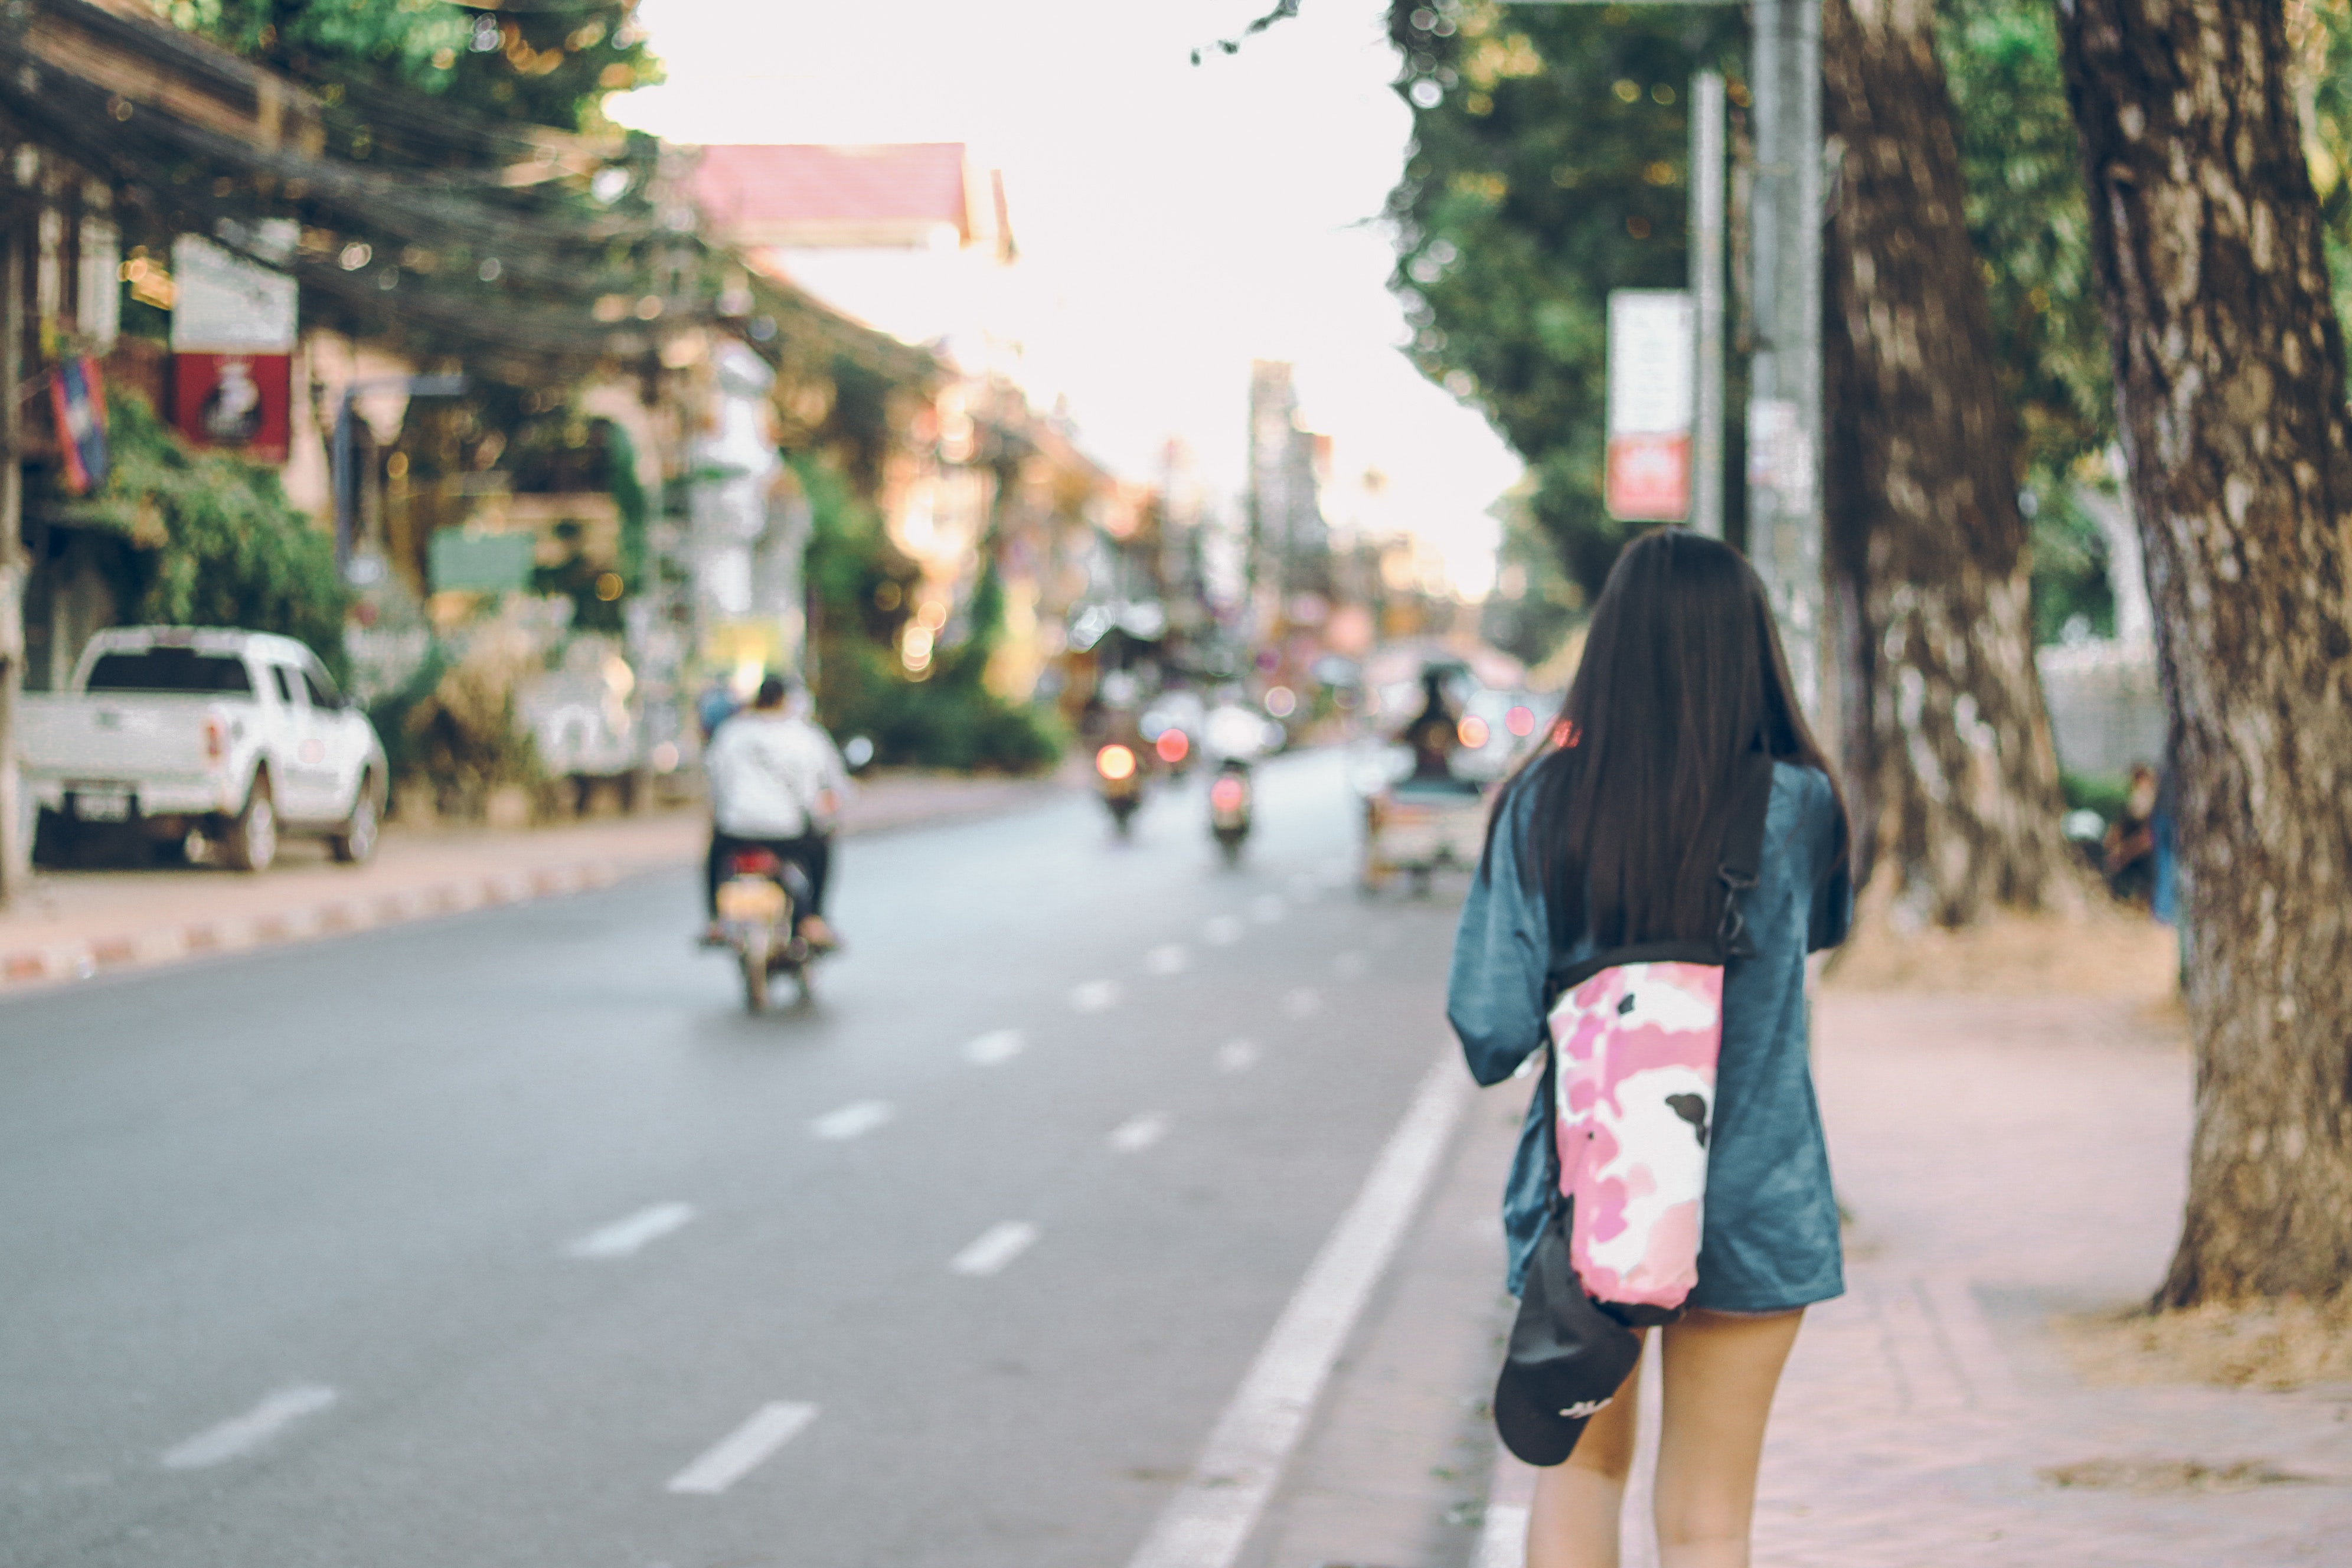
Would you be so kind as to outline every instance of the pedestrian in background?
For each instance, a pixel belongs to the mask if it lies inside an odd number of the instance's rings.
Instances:
[[[1547,1047],[1552,971],[1611,948],[1713,939],[1724,908],[1717,860],[1743,763],[1760,749],[1774,761],[1756,884],[1737,895],[1754,952],[1726,969],[1696,1287],[1663,1337],[1663,1420],[1654,1497],[1661,1568],[1744,1568],[1767,1415],[1805,1307],[1843,1293],[1841,1229],[1809,1065],[1806,955],[1843,940],[1852,907],[1844,804],[1799,709],[1761,581],[1735,550],[1683,529],[1658,529],[1623,551],[1596,604],[1584,654],[1552,732],[1565,741],[1538,756],[1505,787],[1459,927],[1449,986],[1449,1016],[1480,1084],[1501,1083]],[[1615,1568],[1622,1497],[1634,1450],[1637,1364],[1615,1397],[1590,1419],[1566,1463],[1539,1470],[1528,1543],[1528,1568]],[[1518,1295],[1555,1200],[1554,1108],[1538,1094],[1525,1121],[1504,1202],[1510,1289]]]

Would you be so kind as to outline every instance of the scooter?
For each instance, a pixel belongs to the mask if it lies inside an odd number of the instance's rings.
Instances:
[[[730,860],[728,879],[718,889],[718,914],[724,944],[736,955],[742,978],[746,1010],[756,1016],[769,1005],[772,978],[782,975],[793,982],[803,1005],[813,999],[810,971],[820,952],[798,933],[796,911],[808,901],[808,886],[800,868],[761,847],[737,851]]]
[[[1131,820],[1142,803],[1143,783],[1141,765],[1135,751],[1126,744],[1112,742],[1099,748],[1095,758],[1101,797],[1113,820],[1117,833],[1123,838],[1131,835]]]
[[[1254,790],[1249,762],[1234,756],[1222,760],[1210,789],[1210,828],[1227,866],[1237,866],[1252,825]]]

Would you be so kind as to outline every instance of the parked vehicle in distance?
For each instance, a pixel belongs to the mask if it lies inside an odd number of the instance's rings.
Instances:
[[[274,861],[283,834],[321,836],[339,861],[364,862],[376,847],[388,780],[384,753],[371,723],[300,642],[277,635],[216,628],[138,627],[101,631],[85,649],[66,693],[26,695],[22,708],[20,757],[26,788],[39,810],[37,843],[48,858],[71,857],[78,841],[96,832],[131,835],[166,851],[199,834],[234,868],[258,872]]]

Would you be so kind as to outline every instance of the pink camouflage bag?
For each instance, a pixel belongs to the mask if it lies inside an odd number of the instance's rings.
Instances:
[[[1739,907],[1739,894],[1756,885],[1771,783],[1770,759],[1758,752],[1745,770],[1719,864],[1725,907],[1714,941],[1651,942],[1607,950],[1555,970],[1549,1026],[1559,1194],[1570,1205],[1570,1251],[1573,1268],[1587,1294],[1634,1327],[1671,1321],[1696,1283],[1727,963],[1754,954]]]

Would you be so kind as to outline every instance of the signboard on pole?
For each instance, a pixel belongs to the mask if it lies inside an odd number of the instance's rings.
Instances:
[[[1688,291],[1619,289],[1609,295],[1607,333],[1607,451],[1603,497],[1608,512],[1621,521],[1681,522],[1690,518],[1692,493],[1693,374],[1696,355],[1694,307]]]

